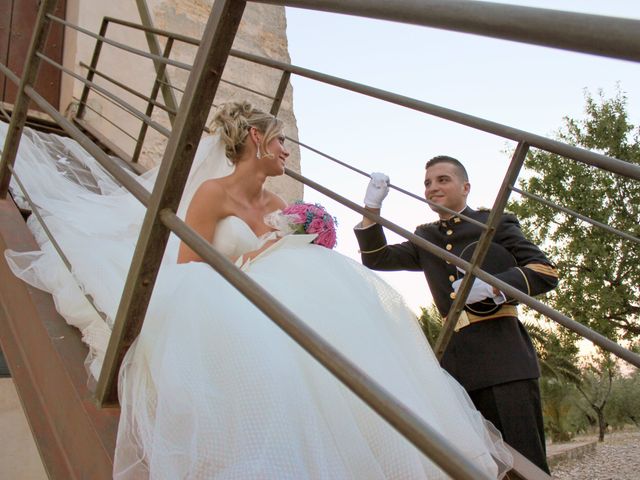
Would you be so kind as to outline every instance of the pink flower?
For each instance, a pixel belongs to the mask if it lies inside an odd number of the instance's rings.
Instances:
[[[282,209],[282,214],[286,216],[293,229],[294,233],[318,234],[313,243],[329,248],[334,248],[336,244],[336,232],[335,228],[336,222],[335,218],[328,214],[322,205],[305,203],[299,201]]]

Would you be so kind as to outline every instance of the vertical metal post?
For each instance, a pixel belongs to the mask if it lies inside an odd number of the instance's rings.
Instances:
[[[135,251],[121,300],[96,391],[96,399],[101,406],[117,404],[117,382],[118,372],[124,355],[140,331],[170,232],[159,219],[159,212],[166,209],[176,212],[204,126],[246,4],[245,0],[216,0],[190,75],[171,136],[168,142]]]
[[[178,111],[178,103],[174,92],[170,86],[170,81],[166,73],[160,76],[160,69],[166,70],[166,64],[160,63],[154,60],[154,64],[158,78],[164,79],[165,83],[161,85],[164,103],[171,111]],[[141,20],[143,25],[148,28],[153,28],[153,24],[152,17],[147,4],[146,0],[136,0],[136,2]],[[160,45],[157,38],[153,32],[145,32],[146,37],[150,53],[160,56]],[[170,123],[173,127],[174,118],[169,116]]]
[[[36,53],[44,48],[49,31],[50,23],[47,15],[52,14],[57,5],[57,0],[43,0],[40,6],[21,81],[18,89],[16,103],[14,107],[8,129],[0,162],[0,199],[5,199],[9,188],[11,176],[9,167],[14,165],[22,133],[28,113],[28,108],[30,100],[24,91],[26,86],[34,86],[41,60]]]
[[[103,42],[100,38],[96,39],[96,43],[90,64],[90,67],[87,72],[87,80],[92,82],[96,71]],[[91,87],[86,82],[85,84],[80,99],[78,109],[76,113],[76,118],[83,118],[85,111],[85,107]],[[103,18],[99,34],[100,37],[105,37],[109,22],[108,18]]]
[[[283,100],[286,89],[288,85],[291,74],[289,71],[283,71],[279,85],[272,106],[270,113],[276,117],[278,113]]]
[[[156,79],[153,86],[145,115],[150,118],[155,107],[152,101],[156,100],[159,91],[163,81],[166,68],[166,64],[161,64],[157,71]],[[146,135],[148,128],[148,124],[143,121],[141,127],[135,149],[131,161],[135,163],[138,161]],[[167,40],[163,54],[163,58],[169,58],[174,41],[170,36]],[[174,114],[168,113],[171,124],[173,125]]]
[[[474,252],[470,263],[472,268],[482,265],[503,213],[513,186],[516,181],[529,149],[529,144],[520,141],[515,151],[488,219],[487,228],[480,238]],[[434,348],[437,358],[441,359],[453,333],[456,324],[464,306],[475,277],[471,272],[466,272],[455,299],[447,315],[445,323]]]

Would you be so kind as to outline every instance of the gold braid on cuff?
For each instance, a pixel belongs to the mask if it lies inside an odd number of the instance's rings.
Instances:
[[[369,254],[378,252],[382,250],[388,246],[385,244],[383,246],[373,250],[363,251],[365,250],[359,250],[359,253],[364,254]]]

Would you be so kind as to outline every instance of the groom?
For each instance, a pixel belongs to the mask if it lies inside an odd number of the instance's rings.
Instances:
[[[465,317],[470,321],[464,325],[459,322],[442,358],[442,366],[465,387],[477,409],[500,430],[505,441],[542,469],[548,473],[538,378],[540,373],[535,351],[528,334],[517,316],[517,302],[476,277],[465,305]],[[394,245],[387,244],[382,227],[365,217],[355,230],[364,266],[377,270],[398,270],[423,271],[440,314],[446,317],[461,282],[460,274],[454,265],[416,246],[409,241]],[[537,246],[525,238],[514,215],[503,214],[491,246],[497,254],[490,254],[483,268],[491,273],[492,262],[495,277],[532,296],[549,291],[557,286],[557,271]],[[425,199],[483,223],[487,222],[489,211],[471,209],[466,203],[470,185],[465,167],[457,160],[447,156],[437,156],[428,161],[425,168]],[[470,253],[483,232],[482,228],[453,214],[431,207],[441,217],[438,221],[418,226],[415,234],[459,257]],[[389,179],[385,174],[373,173],[365,197],[365,209],[379,215],[381,205],[388,192]]]

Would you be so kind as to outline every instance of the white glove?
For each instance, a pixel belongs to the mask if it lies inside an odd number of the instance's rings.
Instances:
[[[498,306],[507,300],[505,296],[501,291],[496,296],[494,293],[494,287],[493,287],[484,281],[476,277],[466,300],[467,305],[479,302],[487,298],[491,298]],[[457,294],[457,292],[463,279],[458,279],[452,283],[452,287]]]
[[[386,174],[375,172],[370,175],[371,179],[368,185],[365,196],[364,201],[365,206],[372,208],[381,208],[382,202],[387,195],[389,190],[389,178]]]

